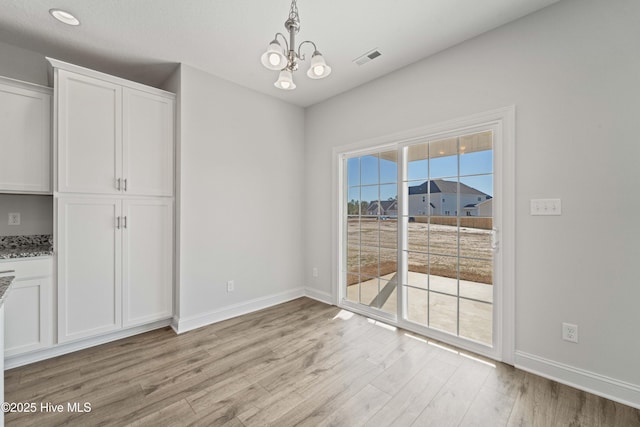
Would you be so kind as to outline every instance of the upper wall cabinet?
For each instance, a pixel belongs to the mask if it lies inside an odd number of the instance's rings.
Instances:
[[[167,92],[89,70],[56,61],[50,60],[54,66],[56,92],[58,165],[57,190],[62,193],[117,194],[159,196],[173,196],[174,130],[175,96]]]
[[[3,160],[0,169],[0,192],[29,193],[51,193],[51,101],[52,89],[1,77],[0,78],[0,155]]]

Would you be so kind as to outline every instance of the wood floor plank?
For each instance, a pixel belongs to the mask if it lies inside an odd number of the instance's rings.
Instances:
[[[464,417],[459,425],[461,427],[483,427],[488,425],[493,426],[506,426],[514,404],[516,397],[513,395],[504,394],[494,389],[483,386],[479,391]]]
[[[148,415],[126,425],[128,426],[135,427],[154,426],[177,427],[183,426],[189,422],[194,422],[196,419],[196,415],[187,401],[183,399],[172,404],[161,410]]]
[[[372,419],[367,422],[368,427],[376,427],[409,426],[414,423],[426,407],[442,388],[456,370],[457,366],[435,358],[430,361],[382,408],[378,411]]]
[[[341,426],[362,426],[368,420],[391,399],[391,395],[384,392],[369,384],[356,394],[340,406],[329,416],[317,424],[318,427]]]
[[[320,425],[392,427],[437,425],[490,426],[640,426],[640,411],[536,376],[499,363],[486,363],[458,349],[307,298],[299,299],[178,335],[167,327],[5,372],[5,401],[61,404],[91,402],[91,413],[61,412],[7,413],[7,426],[99,425],[172,426],[314,426]]]
[[[471,403],[475,398],[481,386],[487,378],[491,368],[479,362],[475,362],[470,360],[467,360],[462,363],[412,425],[424,427],[429,426],[436,426],[440,427],[449,426],[457,426],[461,421],[468,409]]]
[[[372,382],[372,385],[385,392],[391,395],[397,394],[405,385],[408,382],[434,357],[434,351],[430,348],[426,346],[422,346],[414,349],[398,359],[394,363],[384,370],[382,374]]]

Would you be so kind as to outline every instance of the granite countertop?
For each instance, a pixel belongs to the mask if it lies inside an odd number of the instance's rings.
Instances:
[[[6,236],[0,237],[0,260],[5,259],[27,258],[31,257],[48,256],[53,255],[53,243],[51,235],[33,235],[31,236]]]
[[[8,292],[10,286],[14,278],[14,276],[3,276],[5,277],[0,277],[0,306],[4,305],[5,298]]]

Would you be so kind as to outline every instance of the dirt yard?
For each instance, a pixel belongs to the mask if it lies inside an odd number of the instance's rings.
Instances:
[[[458,279],[458,267],[460,279],[491,285],[493,268],[490,230],[463,227],[459,229],[455,226],[410,222],[408,226],[408,255],[409,271]],[[397,271],[397,257],[396,246],[398,227],[397,219],[381,220],[365,218],[350,218],[348,222],[347,268],[349,272],[358,273],[358,264],[360,264],[360,272],[363,276],[378,277]],[[357,275],[349,274],[347,280],[348,284],[358,283]],[[471,259],[461,259],[459,267],[457,262],[458,248],[458,241],[460,257]]]

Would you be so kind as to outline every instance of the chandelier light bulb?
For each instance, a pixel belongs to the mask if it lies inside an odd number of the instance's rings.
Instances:
[[[296,88],[296,86],[293,80],[292,72],[286,69],[285,69],[280,72],[278,80],[273,84],[278,88],[284,90],[292,90]]]
[[[279,65],[281,61],[281,57],[276,53],[270,53],[269,57],[269,61],[271,65],[275,66]]]
[[[331,68],[326,63],[321,53],[315,50],[311,60],[311,65],[307,73],[308,77],[314,79],[320,79],[328,76],[331,72]]]
[[[286,58],[282,52],[282,48],[280,44],[277,40],[273,40],[269,45],[266,52],[261,56],[261,62],[267,69],[274,70],[280,70],[286,66]]]

